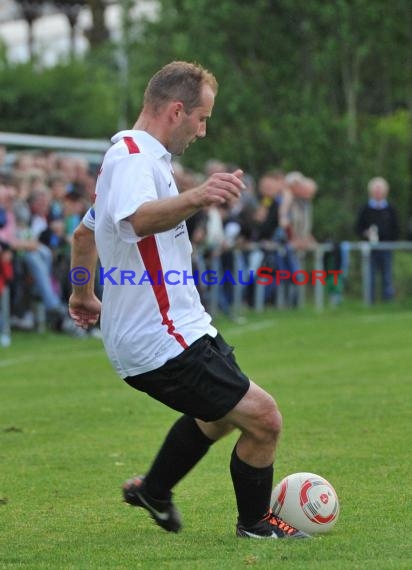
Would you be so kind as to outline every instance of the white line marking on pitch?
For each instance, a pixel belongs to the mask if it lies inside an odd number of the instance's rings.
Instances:
[[[263,321],[255,323],[245,324],[240,324],[235,327],[232,327],[224,330],[224,334],[241,334],[244,332],[253,332],[262,330],[270,328],[274,325],[274,320],[268,321]]]
[[[379,321],[383,321],[387,320],[392,317],[392,314],[386,313],[377,313],[379,314],[360,315],[359,317],[359,321],[363,323],[366,323]],[[396,314],[396,318],[406,318],[410,319],[411,317],[410,311],[409,313],[398,313]]]
[[[18,364],[48,359],[55,360],[56,358],[63,357],[67,358],[67,353],[50,354],[41,354],[22,356],[18,358],[13,358],[5,360],[0,361],[0,368],[12,366]],[[85,352],[71,352],[69,356],[73,356],[76,358],[81,358],[88,357],[92,354],[104,354],[103,348],[101,349],[95,349]]]
[[[24,357],[25,356],[22,357],[9,359],[0,361],[0,368],[5,367],[12,366],[19,363],[32,361],[35,359],[34,356],[28,356]]]

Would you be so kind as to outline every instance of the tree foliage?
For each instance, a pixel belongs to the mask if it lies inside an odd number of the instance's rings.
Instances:
[[[63,63],[48,69],[37,69],[30,64],[4,65],[0,69],[0,103],[1,129],[4,131],[91,138],[109,136],[115,127],[118,115],[116,88],[111,76],[103,67],[96,67],[90,62],[77,61],[70,63]]]
[[[192,148],[185,159],[189,165],[199,166],[206,157],[215,156],[239,165],[256,175],[273,166],[301,170],[318,180],[320,189],[317,207],[319,232],[323,238],[336,234],[347,235],[352,226],[355,207],[366,198],[365,189],[368,179],[378,174],[387,177],[393,189],[393,197],[405,217],[411,213],[408,199],[412,186],[412,140],[411,136],[412,96],[412,15],[409,0],[400,0],[391,4],[384,0],[337,0],[330,2],[289,0],[161,0],[161,18],[145,27],[134,51],[138,56],[132,64],[137,76],[147,79],[154,70],[171,59],[197,60],[214,72],[220,82],[220,90],[207,139]]]

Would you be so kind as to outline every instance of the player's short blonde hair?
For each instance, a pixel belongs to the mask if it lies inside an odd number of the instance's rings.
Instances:
[[[166,104],[171,101],[180,101],[183,103],[186,113],[190,113],[196,107],[201,106],[201,92],[203,85],[209,85],[216,96],[218,89],[218,84],[215,76],[199,64],[182,61],[174,61],[161,68],[150,80],[144,93],[144,105],[150,107],[156,111]]]

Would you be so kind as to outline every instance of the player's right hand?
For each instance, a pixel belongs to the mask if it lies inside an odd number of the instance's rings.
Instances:
[[[215,173],[208,178],[205,182],[193,190],[198,193],[200,207],[219,206],[226,204],[230,204],[239,199],[241,192],[246,188],[242,180],[243,174],[243,170],[239,169],[232,173],[225,172],[221,173]]]
[[[69,297],[69,314],[79,328],[87,329],[95,325],[99,318],[101,310],[101,302],[94,294],[87,298],[79,297],[73,294]]]

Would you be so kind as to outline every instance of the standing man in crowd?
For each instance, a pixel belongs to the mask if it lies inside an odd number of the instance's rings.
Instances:
[[[381,241],[396,241],[399,237],[400,231],[397,210],[388,202],[389,184],[383,177],[375,177],[370,180],[368,184],[369,201],[362,206],[358,214],[356,225],[356,231],[360,238],[368,240],[372,244]],[[384,301],[390,300],[394,297],[394,293],[392,269],[392,262],[393,256],[391,250],[372,249],[371,254],[370,268],[371,278],[371,285],[370,298],[373,303],[376,299],[376,283],[377,275],[380,274],[382,282],[382,296]]]
[[[275,539],[284,537],[303,538],[308,536],[272,514],[269,508],[272,487],[274,454],[281,427],[281,416],[273,398],[250,380],[238,367],[231,348],[213,326],[200,301],[192,278],[172,287],[166,277],[167,271],[179,271],[178,276],[191,275],[191,247],[184,220],[203,208],[231,203],[239,198],[243,186],[242,171],[215,173],[199,186],[179,194],[174,181],[171,165],[172,155],[181,155],[190,143],[206,136],[206,124],[211,115],[218,86],[215,77],[199,65],[185,62],[171,62],[153,76],[145,91],[143,108],[133,129],[116,134],[103,162],[98,181],[95,205],[74,233],[72,266],[87,268],[92,277],[87,285],[74,285],[70,303],[71,314],[78,325],[84,327],[96,321],[100,311],[99,301],[94,297],[92,282],[96,259],[95,240],[99,257],[105,272],[116,267],[105,282],[102,305],[101,326],[105,348],[116,371],[130,385],[183,414],[172,427],[146,475],[128,480],[123,486],[124,499],[129,504],[146,509],[158,525],[168,531],[177,532],[181,529],[181,518],[172,501],[172,489],[195,465],[216,441],[236,428],[240,430],[240,435],[232,454],[230,467],[239,513],[236,531],[238,536]],[[131,278],[125,279],[122,286],[113,285],[112,280],[120,283],[119,270],[126,270]],[[153,278],[138,286],[131,283],[138,283],[143,273]]]

